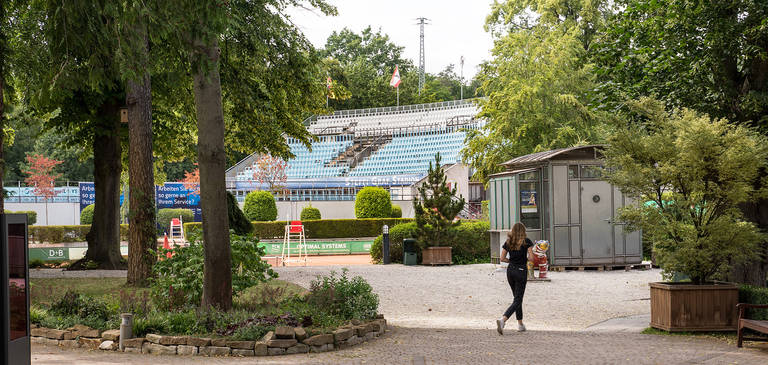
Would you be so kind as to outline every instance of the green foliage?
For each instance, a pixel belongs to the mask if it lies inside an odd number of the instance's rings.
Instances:
[[[489,220],[489,201],[487,200],[483,200],[481,203],[481,219],[485,220]]]
[[[231,192],[227,192],[227,203],[229,223],[229,227],[238,235],[246,235],[251,233],[253,229],[251,223],[240,208],[235,197]]]
[[[191,243],[186,247],[173,247],[173,256],[159,261],[153,267],[154,278],[151,279],[151,294],[158,308],[165,310],[176,310],[199,305],[202,297],[203,281],[204,251],[200,236],[194,233],[186,238]],[[232,257],[232,286],[233,296],[248,288],[278,276],[262,258],[265,249],[258,247],[258,240],[248,236],[240,236],[232,234],[230,238]],[[164,256],[167,250],[160,250],[160,254]]]
[[[357,193],[355,201],[355,214],[356,218],[386,218],[391,216],[391,207],[392,207],[389,194],[385,189],[376,187],[365,187]]]
[[[454,264],[461,264],[484,263],[490,262],[490,233],[487,231],[491,228],[488,221],[463,221],[456,227],[450,228],[453,237],[452,244],[452,255]],[[410,223],[402,224],[390,229],[390,261],[394,263],[402,263],[403,255],[403,239],[416,237],[417,231],[417,227],[415,221]],[[372,244],[370,254],[373,261],[378,263],[382,262],[382,252],[383,236],[379,235]],[[426,247],[423,243],[416,241],[421,248]]]
[[[764,287],[758,287],[747,285],[742,285],[739,289],[739,303],[760,304],[768,304],[768,288]],[[746,313],[746,318],[758,320],[768,320],[768,309],[758,309],[754,308],[752,309],[748,309]]]
[[[488,97],[479,101],[482,110],[479,116],[489,120],[484,129],[468,132],[466,146],[462,151],[463,158],[476,170],[473,178],[487,183],[488,175],[502,171],[501,163],[518,156],[557,148],[603,142],[606,137],[608,114],[590,109],[596,84],[593,67],[588,61],[588,50],[596,31],[602,29],[608,1],[601,0],[566,0],[553,2],[546,0],[511,0],[493,3],[486,28],[497,34],[490,61],[484,64],[477,77],[481,84],[480,91]]]
[[[313,220],[318,220],[322,219],[320,209],[310,206],[304,207],[301,212],[300,218],[302,221]]]
[[[455,199],[456,187],[449,188],[446,182],[446,178],[440,163],[441,159],[439,153],[435,155],[435,165],[430,164],[426,181],[418,187],[419,197],[413,201],[418,240],[429,247],[436,246],[451,245],[453,236],[450,228],[458,226],[459,222],[454,220],[464,207],[465,201],[462,197]]]
[[[80,224],[83,225],[89,225],[93,223],[93,219],[94,209],[95,208],[94,204],[90,204],[83,209],[80,214]]]
[[[243,210],[246,216],[252,221],[274,221],[277,217],[277,208],[275,200],[272,194],[266,191],[253,191],[246,196]]]
[[[415,238],[417,233],[417,227],[415,222],[407,222],[390,228],[389,232],[390,240],[390,261],[393,263],[402,263],[403,259],[403,239],[408,238]],[[383,237],[380,233],[372,244],[370,252],[371,257],[374,262],[382,262],[382,251]]]
[[[183,222],[194,222],[194,212],[189,209],[183,209],[165,208],[163,209],[159,209],[157,215],[157,222],[160,227],[162,231],[170,234],[170,223],[173,218],[181,218]]]
[[[342,273],[338,277],[333,270],[329,276],[320,276],[310,284],[310,292],[305,299],[309,304],[330,314],[339,316],[344,319],[374,319],[378,312],[379,299],[365,279],[359,276],[348,278],[348,269],[342,269]]]
[[[29,226],[35,225],[37,221],[37,212],[35,211],[11,211],[5,210],[6,215],[7,214],[26,214],[27,216],[27,222]]]
[[[82,242],[86,241],[85,235],[90,231],[91,227],[90,225],[66,225],[62,226],[29,226],[30,242],[43,243],[57,243],[78,242]],[[127,242],[129,233],[129,225],[125,224],[120,224],[120,239]]]
[[[689,110],[668,114],[662,104],[649,99],[628,104],[647,119],[644,127],[632,127],[618,133],[610,140],[610,147],[605,150],[607,179],[629,197],[641,202],[652,201],[652,204],[639,204],[626,207],[620,212],[619,220],[629,223],[628,229],[642,229],[654,246],[657,261],[668,279],[676,272],[687,275],[696,284],[718,279],[723,279],[733,265],[755,257],[758,243],[765,239],[752,223],[744,221],[739,205],[766,195],[768,181],[758,179],[761,172],[768,167],[768,141],[754,131],[744,127],[729,125],[726,120],[714,120]]]
[[[335,219],[315,220],[305,221],[301,223],[304,225],[306,237],[310,239],[339,238],[353,238],[374,237],[382,232],[382,227],[386,224],[391,228],[397,225],[413,221],[412,219],[404,218],[394,218],[372,219]],[[262,239],[282,239],[284,235],[284,228],[287,222],[283,221],[277,221],[273,222],[252,222],[253,228],[253,235]],[[200,234],[201,230],[201,223],[184,223],[185,235]]]
[[[599,91],[604,95],[598,99],[602,106],[614,110],[625,108],[624,101],[643,96],[658,98],[671,108],[687,107],[716,118],[727,118],[733,122],[748,123],[765,128],[768,124],[768,90],[765,79],[768,74],[768,50],[766,46],[766,22],[768,11],[764,1],[742,0],[693,2],[672,0],[627,0],[622,2],[624,9],[613,18],[605,32],[601,33],[594,47],[598,74],[602,82]]]
[[[398,205],[392,204],[391,213],[390,217],[393,218],[402,218],[402,208]]]

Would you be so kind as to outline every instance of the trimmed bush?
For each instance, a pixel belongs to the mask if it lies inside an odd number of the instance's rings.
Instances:
[[[165,208],[159,210],[157,216],[157,222],[162,232],[170,233],[170,222],[173,218],[177,218],[181,217],[183,222],[194,222],[194,212],[189,209],[179,209]]]
[[[415,222],[409,222],[407,223],[398,225],[390,228],[389,232],[390,242],[390,261],[393,263],[402,263],[403,259],[403,246],[402,248],[403,239],[415,237],[417,228]],[[383,236],[379,235],[374,241],[371,247],[370,254],[374,262],[378,263],[382,262]]]
[[[247,235],[253,231],[253,227],[248,219],[239,207],[239,206],[235,197],[231,192],[227,192],[227,202],[229,226],[237,235]]]
[[[402,209],[400,206],[393,204],[392,203],[391,212],[391,218],[401,218],[402,216]]]
[[[452,246],[452,257],[454,264],[465,264],[490,262],[490,233],[487,231],[491,228],[488,221],[463,221],[459,226],[450,228],[452,240],[447,246]],[[394,263],[401,263],[403,255],[402,241],[406,238],[414,238],[417,234],[415,221],[410,223],[402,224],[390,229],[390,261]],[[382,261],[382,254],[383,236],[379,235],[372,244],[370,253],[373,261],[378,263]],[[426,246],[422,242],[416,242],[421,250]]]
[[[277,218],[277,208],[275,200],[272,194],[266,191],[253,191],[246,196],[243,210],[247,218],[252,221],[275,221]]]
[[[6,215],[7,214],[26,214],[28,219],[28,225],[31,226],[36,224],[37,220],[37,212],[35,211],[11,211],[5,210]]]
[[[30,243],[57,243],[78,242],[82,242],[86,241],[85,235],[90,231],[91,225],[65,225],[61,226],[29,226]],[[129,234],[129,224],[120,224],[120,239],[127,242]]]
[[[411,222],[413,219],[401,218],[397,219],[393,218],[387,218],[383,219],[338,219],[312,220],[303,222],[305,230],[306,237],[310,239],[341,238],[354,238],[375,237],[381,234],[383,225],[386,224],[391,228],[401,224]],[[284,228],[287,222],[283,221],[275,221],[273,222],[252,222],[254,235],[262,239],[282,239],[284,235]],[[201,222],[184,223],[185,236],[189,236],[195,233],[199,234],[201,231]]]
[[[88,225],[92,224],[93,220],[94,210],[94,204],[90,204],[83,209],[80,214],[80,224],[83,225]]]
[[[742,285],[739,289],[739,303],[760,304],[768,304],[768,288],[751,286],[749,285]],[[768,320],[768,309],[755,309],[747,309],[746,317],[750,319],[761,320]]]
[[[392,206],[389,193],[384,188],[370,187],[365,187],[358,192],[355,201],[355,214],[356,218],[387,218],[391,216],[391,212]]]
[[[310,205],[311,206],[304,207],[301,212],[300,218],[302,221],[313,220],[318,220],[322,219],[321,214],[318,208],[313,207]]]

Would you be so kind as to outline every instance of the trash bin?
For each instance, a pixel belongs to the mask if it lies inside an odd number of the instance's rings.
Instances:
[[[416,240],[412,238],[407,238],[403,240],[403,261],[404,265],[417,265]]]

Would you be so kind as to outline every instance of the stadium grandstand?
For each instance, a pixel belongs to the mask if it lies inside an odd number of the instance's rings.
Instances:
[[[481,128],[485,122],[478,118],[478,105],[471,100],[433,103],[402,106],[338,111],[329,115],[318,115],[309,118],[304,122],[308,129],[316,138],[309,149],[297,140],[288,139],[288,144],[295,157],[288,162],[285,194],[279,194],[276,199],[304,201],[352,200],[359,189],[366,186],[379,186],[389,190],[393,200],[411,200],[415,191],[413,185],[426,176],[430,162],[434,162],[435,153],[440,153],[443,167],[460,164],[460,151],[464,145],[467,130]],[[234,192],[241,202],[247,192],[264,187],[253,180],[255,162],[260,155],[254,153],[227,170],[228,189]]]

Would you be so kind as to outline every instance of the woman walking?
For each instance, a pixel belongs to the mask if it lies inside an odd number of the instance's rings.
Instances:
[[[521,223],[516,223],[508,234],[508,237],[503,246],[500,261],[508,263],[506,274],[508,282],[512,290],[514,298],[513,302],[509,307],[501,318],[496,321],[498,334],[503,335],[503,331],[506,322],[514,311],[518,324],[518,331],[522,332],[526,330],[522,320],[523,320],[522,304],[527,280],[527,263],[532,254],[531,249],[533,242],[527,238],[525,225]]]

